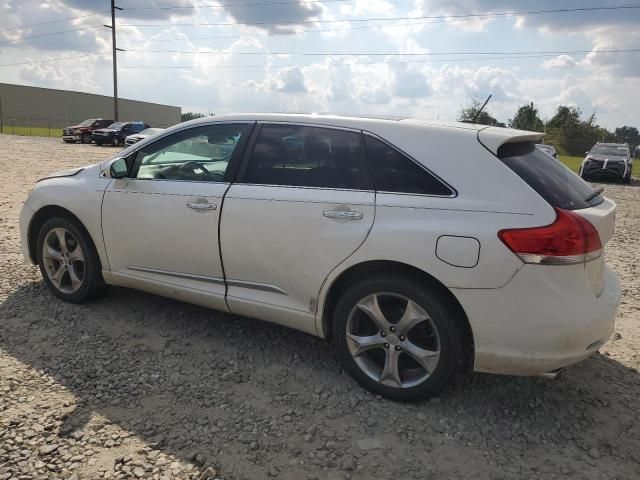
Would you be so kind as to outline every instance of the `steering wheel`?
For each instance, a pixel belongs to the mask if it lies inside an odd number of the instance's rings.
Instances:
[[[179,171],[181,174],[185,174],[189,173],[195,176],[199,176],[195,172],[196,170],[200,170],[203,172],[204,176],[207,180],[211,180],[212,176],[206,167],[200,163],[196,161],[189,161],[180,166]]]

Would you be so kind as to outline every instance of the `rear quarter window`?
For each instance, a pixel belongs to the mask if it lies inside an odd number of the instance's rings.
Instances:
[[[586,182],[554,158],[537,149],[533,143],[523,142],[502,145],[498,151],[498,158],[532,188],[553,207],[569,210],[577,210],[596,206],[604,201],[603,197],[595,192],[592,186]]]

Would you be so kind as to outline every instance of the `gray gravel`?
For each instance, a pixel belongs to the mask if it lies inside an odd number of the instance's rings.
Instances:
[[[130,478],[157,479],[371,479],[529,479],[640,479],[640,282],[638,278],[640,219],[640,183],[629,186],[606,185],[607,194],[619,204],[616,238],[609,244],[607,255],[623,280],[624,297],[614,338],[597,355],[573,367],[556,380],[465,374],[440,397],[421,404],[399,404],[368,394],[343,372],[324,340],[251,319],[229,315],[130,290],[111,288],[105,298],[86,305],[68,305],[54,298],[42,284],[39,272],[20,257],[17,222],[20,206],[34,181],[48,171],[96,162],[114,151],[94,146],[62,144],[54,139],[0,136],[0,271],[0,480]]]

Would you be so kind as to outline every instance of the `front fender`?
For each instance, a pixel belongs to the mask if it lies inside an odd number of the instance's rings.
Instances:
[[[88,168],[78,174],[71,177],[60,177],[43,180],[39,182],[26,201],[21,214],[21,223],[22,247],[23,252],[30,261],[36,261],[30,256],[29,240],[32,236],[32,230],[35,220],[42,220],[42,215],[46,215],[51,207],[65,210],[77,219],[85,228],[89,234],[95,246],[104,270],[109,270],[109,263],[103,239],[101,221],[101,208],[104,192],[110,180],[99,175],[99,165]]]

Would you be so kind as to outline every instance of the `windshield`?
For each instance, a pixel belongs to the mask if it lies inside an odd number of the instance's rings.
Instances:
[[[91,125],[94,121],[93,119],[89,119],[80,123],[79,126],[87,126]]]
[[[593,187],[551,156],[539,150],[532,143],[524,142],[523,143],[505,144],[498,151],[498,156],[502,161],[506,165],[552,206],[569,210],[577,210],[592,207],[605,201],[601,195],[595,195]]]
[[[159,128],[147,128],[139,133],[140,135],[144,135],[149,136],[157,133],[163,130]]]
[[[118,130],[121,129],[125,122],[114,122],[106,128]]]
[[[615,146],[599,145],[594,147],[590,153],[595,155],[612,156],[622,156],[626,157],[629,153],[626,146]]]

